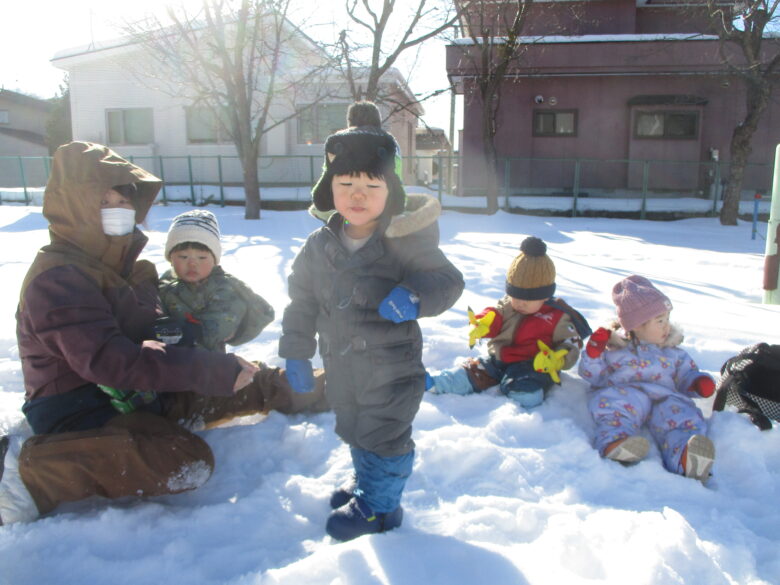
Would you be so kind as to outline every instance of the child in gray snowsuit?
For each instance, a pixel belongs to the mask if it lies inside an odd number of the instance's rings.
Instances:
[[[714,393],[713,377],[700,371],[690,356],[678,346],[683,340],[681,332],[669,323],[669,314],[672,308],[671,301],[644,277],[632,274],[615,285],[612,292],[621,331],[601,327],[590,338],[579,365],[579,374],[592,386],[587,405],[596,424],[595,446],[604,457],[624,463],[638,462],[648,454],[649,442],[639,433],[646,424],[661,453],[664,466],[669,471],[704,481],[708,479],[714,458],[714,446],[706,434],[706,424],[701,412],[692,401],[693,396],[709,397]]]
[[[399,527],[402,521],[401,496],[413,463],[412,423],[424,395],[425,371],[422,362],[422,335],[416,319],[440,314],[454,304],[465,286],[460,272],[450,263],[438,247],[438,201],[425,195],[406,197],[395,168],[395,139],[375,124],[379,117],[373,104],[361,103],[351,106],[352,126],[327,138],[324,173],[313,190],[313,202],[319,211],[336,210],[324,226],[311,234],[295,258],[287,285],[291,301],[284,313],[279,355],[286,359],[288,377],[294,390],[306,393],[311,387],[311,361],[318,341],[326,376],[326,396],[336,415],[336,432],[350,447],[355,473],[355,486],[334,492],[326,530],[331,537],[342,541]],[[356,108],[372,114],[363,122],[354,115]]]

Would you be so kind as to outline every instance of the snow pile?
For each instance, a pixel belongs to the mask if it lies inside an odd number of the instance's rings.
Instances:
[[[197,584],[510,584],[772,584],[780,582],[780,429],[762,433],[734,412],[715,413],[710,430],[718,452],[712,480],[706,485],[663,471],[658,450],[630,469],[600,458],[590,445],[592,425],[585,407],[586,385],[569,370],[541,407],[527,412],[493,392],[468,397],[427,395],[415,422],[416,464],[404,497],[405,521],[400,530],[336,545],[323,533],[330,491],[348,478],[351,468],[348,452],[333,433],[334,415],[248,417],[203,433],[216,454],[217,470],[204,488],[183,495],[143,501],[85,501],[31,524],[0,527],[0,583],[19,585],[77,583],[88,585]],[[558,293],[586,315],[594,329],[614,315],[609,293],[615,281],[635,271],[648,277],[673,300],[672,318],[686,330],[686,348],[703,369],[717,376],[721,363],[744,346],[760,341],[779,343],[780,309],[760,304],[764,240],[751,240],[749,223],[727,229],[715,219],[692,219],[674,222],[530,217],[500,213],[490,216],[446,212],[440,221],[442,248],[466,276],[466,291],[454,308],[438,318],[421,320],[426,343],[424,357],[430,370],[447,368],[485,348],[468,349],[466,310],[494,303],[502,294],[506,268],[527,234],[544,238],[558,269]],[[248,282],[281,313],[287,303],[285,274],[302,240],[320,224],[305,212],[264,212],[261,222],[244,221],[242,208],[209,208],[219,216],[224,240],[223,268]],[[14,313],[21,281],[37,248],[49,240],[39,207],[0,206],[0,304],[0,432],[30,433],[19,410],[23,400],[23,384],[16,346]],[[147,225],[151,241],[143,255],[164,269],[163,245],[169,221],[188,206],[154,207]],[[282,365],[275,352],[281,324],[277,318],[256,340],[239,348],[240,355]],[[711,399],[699,401],[707,417],[711,410]]]

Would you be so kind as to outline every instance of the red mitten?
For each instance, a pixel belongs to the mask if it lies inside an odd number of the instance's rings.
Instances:
[[[700,376],[693,381],[690,389],[705,398],[712,396],[715,389],[715,384],[711,378],[707,376]]]
[[[590,337],[586,346],[586,352],[589,357],[596,358],[600,356],[603,352],[611,335],[611,331],[603,327],[599,327]]]

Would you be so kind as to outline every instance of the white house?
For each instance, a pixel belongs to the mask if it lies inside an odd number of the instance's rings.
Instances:
[[[145,73],[139,65],[148,62],[140,45],[121,40],[63,50],[53,56],[52,63],[69,74],[73,139],[106,144],[158,175],[169,183],[206,182],[241,183],[241,169],[234,145],[222,133],[209,110],[194,108],[187,99],[173,96],[161,87],[167,82],[159,79],[151,72]],[[348,98],[323,100],[298,118],[288,120],[265,135],[261,145],[260,184],[309,184],[318,177],[321,169],[324,140],[330,133],[345,126]],[[386,72],[383,82],[405,102],[411,102],[413,107],[391,115],[385,128],[395,136],[404,153],[414,154],[416,115],[423,113],[397,69]],[[280,119],[294,111],[290,105],[281,102],[275,106]],[[413,181],[411,169],[405,180]],[[332,94],[348,95],[343,89]]]
[[[442,167],[448,167],[450,154],[450,143],[442,129],[431,127],[417,127],[416,132],[416,152],[417,158],[415,162],[417,182],[426,186],[439,182]]]
[[[20,187],[24,185],[41,184],[46,182],[47,168],[44,159],[39,157],[47,157],[49,153],[46,141],[46,123],[51,107],[50,102],[10,90],[0,89],[0,187]]]

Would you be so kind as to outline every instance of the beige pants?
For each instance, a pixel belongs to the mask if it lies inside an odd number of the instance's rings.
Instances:
[[[256,375],[252,384],[228,397],[212,397],[191,393],[168,394],[168,409],[165,416],[141,412],[118,415],[100,429],[33,436],[25,442],[19,457],[20,474],[41,514],[46,514],[62,503],[77,501],[93,496],[111,498],[173,494],[197,488],[207,480],[214,468],[214,457],[207,443],[186,428],[209,428],[234,417],[276,410],[289,414],[301,412],[321,412],[329,409],[324,397],[324,377],[322,371],[315,372],[317,383],[315,391],[309,394],[294,394],[281,369],[264,367]]]

